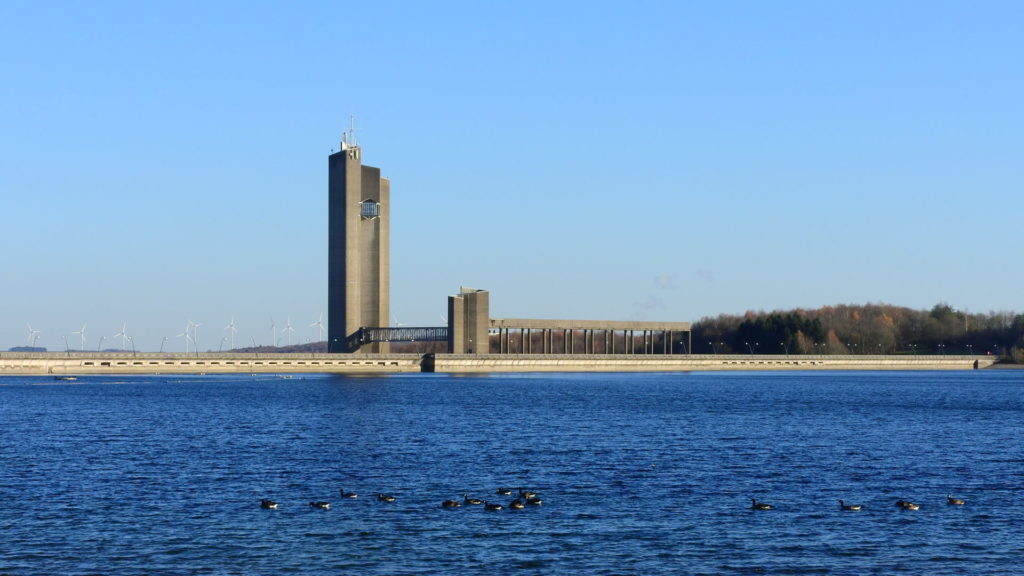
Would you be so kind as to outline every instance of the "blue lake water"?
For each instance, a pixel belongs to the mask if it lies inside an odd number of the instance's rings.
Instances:
[[[380,377],[86,377],[74,383],[5,376],[0,384],[0,574],[1011,574],[1024,572],[1024,371],[840,372],[446,376],[421,374]],[[507,504],[512,497],[494,495],[497,486],[522,486],[538,492],[545,503],[524,510],[440,509],[441,500],[469,495]],[[921,504],[918,512],[896,509],[900,497]],[[840,512],[838,499],[865,506],[861,512]],[[774,511],[751,511],[750,498],[771,503]],[[372,497],[380,491],[396,495],[397,501],[386,505]],[[279,501],[279,510],[260,509],[262,497]],[[947,493],[968,500],[965,506],[946,505]],[[354,501],[337,497],[341,488],[361,493]],[[330,511],[310,508],[311,500],[331,501]]]

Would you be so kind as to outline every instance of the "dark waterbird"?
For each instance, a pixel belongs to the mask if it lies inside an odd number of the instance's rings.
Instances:
[[[442,508],[457,508],[461,506],[461,503],[455,500],[449,500],[444,500],[441,505]]]
[[[395,502],[396,498],[392,495],[380,493],[377,493],[377,501],[388,502]]]
[[[347,492],[343,489],[339,489],[340,497],[353,499],[358,497],[358,494],[353,492]]]
[[[914,511],[918,510],[920,506],[911,502],[901,499],[896,502],[896,506],[901,508],[901,509]]]
[[[267,499],[262,499],[260,503],[261,504],[261,508],[266,509],[277,509],[279,504],[275,501]]]
[[[768,504],[764,503],[758,503],[755,498],[751,498],[751,509],[755,510],[759,510],[763,511],[772,510],[772,506]]]
[[[500,504],[492,503],[486,502],[488,501],[483,501],[484,509],[492,511],[499,511],[503,509],[503,506]]]
[[[959,498],[955,498],[947,494],[946,499],[947,497],[947,504],[952,505],[956,505],[961,506],[965,504],[965,500]]]
[[[857,505],[852,504],[850,505],[846,505],[843,500],[839,500],[840,509],[844,511],[858,511],[862,510],[862,505]]]
[[[483,500],[476,498],[469,498],[468,494],[464,494],[463,503],[469,505],[479,505],[483,503]]]
[[[330,509],[330,503],[325,501],[313,501],[308,504],[312,507],[319,509],[326,510]]]

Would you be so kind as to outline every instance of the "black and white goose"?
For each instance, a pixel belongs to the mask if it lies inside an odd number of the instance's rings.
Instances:
[[[896,506],[897,506],[905,510],[909,510],[914,511],[918,510],[920,506],[911,502],[900,499],[896,502]]]
[[[843,511],[858,511],[862,510],[862,505],[857,505],[852,504],[850,505],[846,505],[843,500],[839,500],[840,508]]]

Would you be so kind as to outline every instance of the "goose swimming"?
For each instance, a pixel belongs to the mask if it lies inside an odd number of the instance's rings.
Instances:
[[[909,510],[914,511],[918,510],[920,506],[911,502],[900,499],[896,502],[896,506],[897,506],[905,510]]]
[[[846,505],[843,500],[839,500],[840,509],[844,511],[860,511],[863,507],[860,505]]]

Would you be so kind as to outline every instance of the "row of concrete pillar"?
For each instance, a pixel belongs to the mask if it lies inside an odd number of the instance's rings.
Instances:
[[[682,333],[673,331],[589,329],[579,330],[553,329],[498,328],[498,353],[505,354],[519,353],[528,354],[673,354],[674,335],[678,335],[684,352],[691,350],[689,332]],[[583,350],[576,351],[576,334],[583,334]],[[534,350],[534,335],[539,332],[541,341],[538,350]],[[621,334],[622,346],[616,347],[616,333]],[[519,333],[518,342],[514,342],[512,337],[515,332]],[[658,333],[662,335],[659,343],[656,337]]]

